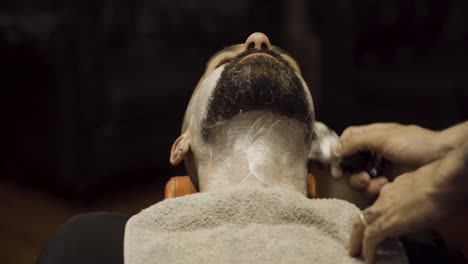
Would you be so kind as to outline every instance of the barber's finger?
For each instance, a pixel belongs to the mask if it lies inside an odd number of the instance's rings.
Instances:
[[[358,190],[367,189],[367,188],[371,181],[371,179],[368,173],[364,171],[352,175],[348,177],[349,184],[352,188]]]
[[[382,241],[385,239],[385,234],[383,233],[382,226],[379,221],[376,221],[367,227],[364,233],[363,243],[362,248],[363,246],[363,255],[366,264],[374,264],[376,261],[376,253],[377,245]]]
[[[382,176],[371,180],[366,189],[365,190],[366,193],[370,195],[374,196],[380,193],[381,188],[386,184],[388,183],[388,179],[386,177]]]
[[[343,156],[347,156],[351,155],[360,151],[371,150],[377,150],[383,143],[385,139],[384,133],[388,130],[385,129],[386,125],[382,124],[370,124],[372,125],[350,127],[345,130],[340,137],[340,144],[337,145],[334,150],[337,155]]]
[[[361,219],[361,215],[358,215],[353,225],[351,236],[348,246],[348,251],[350,255],[356,257],[361,255],[363,243],[364,233],[367,227],[366,227]],[[371,206],[362,212],[364,218],[367,223],[371,223],[381,215]]]
[[[335,178],[340,178],[343,174],[342,169],[338,166],[340,165],[333,165],[331,166],[330,167],[330,174]]]
[[[365,227],[358,216],[353,225],[353,227],[349,243],[348,244],[348,252],[350,256],[357,257],[361,254],[362,244],[362,242],[364,234]]]

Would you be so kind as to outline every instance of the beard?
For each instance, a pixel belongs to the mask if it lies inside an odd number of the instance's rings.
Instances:
[[[267,111],[294,119],[306,125],[306,139],[310,137],[311,129],[314,116],[305,91],[301,81],[291,66],[275,52],[271,51],[262,51],[272,56],[257,56],[249,58],[241,62],[242,58],[250,54],[259,51],[246,51],[238,56],[225,67],[208,102],[208,107],[206,116],[202,122],[202,137],[206,143],[209,140],[211,128],[219,122],[230,120],[239,113],[245,113],[251,111]]]

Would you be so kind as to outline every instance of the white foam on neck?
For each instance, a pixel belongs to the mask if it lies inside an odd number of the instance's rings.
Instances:
[[[307,178],[307,156],[309,148],[304,141],[305,135],[305,125],[286,117],[263,111],[255,111],[239,114],[232,119],[218,124],[212,129],[210,143],[197,150],[200,187],[201,192],[243,185],[265,187],[279,187],[297,191],[306,194]]]

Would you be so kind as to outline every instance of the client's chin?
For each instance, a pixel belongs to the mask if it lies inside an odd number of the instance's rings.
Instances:
[[[237,118],[248,119],[255,117],[260,113],[270,113],[276,116],[283,116],[303,124],[309,130],[313,121],[313,114],[303,87],[301,81],[291,66],[280,58],[267,55],[264,56],[248,54],[237,59],[228,64],[223,71],[209,100],[206,117],[203,119],[202,128],[202,136],[205,141],[209,140],[213,128],[219,124],[224,124],[235,117]],[[306,138],[310,135],[310,131],[306,131]]]

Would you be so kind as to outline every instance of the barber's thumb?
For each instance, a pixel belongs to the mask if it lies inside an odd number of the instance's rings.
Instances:
[[[356,145],[356,142],[348,142],[341,140],[340,141],[340,142],[336,144],[333,148],[334,155],[337,157],[345,157],[350,156],[360,151],[360,149],[358,145]]]
[[[369,149],[365,143],[367,143],[360,140],[358,141],[354,139],[353,140],[347,139],[341,139],[339,144],[335,145],[334,150],[336,156],[339,157],[345,157],[350,156],[357,153],[361,151],[365,151]]]
[[[335,156],[339,156],[338,157],[342,156],[343,150],[341,143],[337,143],[333,148],[333,149]]]
[[[374,136],[372,135],[360,133],[353,133],[351,136],[351,131],[346,131],[346,129],[340,138],[340,142],[334,146],[334,152],[336,156],[340,157],[344,157],[352,155],[357,153],[361,151],[369,151],[374,149],[375,142]]]

